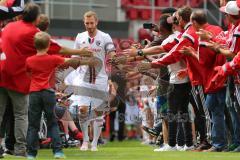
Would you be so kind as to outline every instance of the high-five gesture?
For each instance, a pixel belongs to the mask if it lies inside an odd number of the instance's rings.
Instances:
[[[209,31],[201,29],[197,32],[195,33],[198,34],[201,40],[207,40],[207,41],[211,39],[213,36],[213,34]]]
[[[144,72],[150,69],[151,69],[151,63],[141,63],[137,65],[137,66],[139,72]]]

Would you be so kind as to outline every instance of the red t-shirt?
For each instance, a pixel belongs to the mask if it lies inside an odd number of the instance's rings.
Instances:
[[[2,62],[2,66],[1,77],[3,87],[25,94],[29,94],[30,78],[26,73],[25,64],[26,59],[31,56],[35,55],[37,51],[34,46],[34,35],[40,31],[36,26],[31,23],[27,23],[23,21],[17,21],[8,24],[2,32],[2,49],[6,56],[6,60]],[[51,45],[49,49],[48,53],[53,53],[57,54],[61,48],[57,43],[51,41]]]
[[[44,89],[48,89],[51,88],[50,85],[49,81],[52,74],[55,70],[56,67],[64,63],[64,58],[56,55],[50,55],[47,54],[43,55],[35,55],[28,58],[27,57],[26,64],[26,71],[30,73],[31,73],[31,77],[30,92],[36,91],[40,91]]]

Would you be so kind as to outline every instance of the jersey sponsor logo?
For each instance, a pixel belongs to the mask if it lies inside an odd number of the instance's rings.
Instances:
[[[92,48],[90,49],[94,52],[101,52],[102,49],[100,48]]]
[[[96,43],[97,46],[100,46],[101,42],[100,40],[97,40]]]

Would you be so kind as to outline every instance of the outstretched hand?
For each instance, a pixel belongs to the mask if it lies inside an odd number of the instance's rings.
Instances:
[[[114,65],[122,64],[126,64],[127,60],[127,56],[126,55],[123,55],[119,56],[114,56],[113,58],[109,59],[108,63],[110,63]]]
[[[221,45],[217,43],[212,41],[208,41],[210,42],[206,42],[206,46],[213,50],[217,52],[221,46],[219,46]]]
[[[151,63],[141,63],[137,65],[137,66],[139,72],[144,72],[150,69],[151,69]]]
[[[180,53],[184,54],[185,55],[192,56],[196,56],[197,55],[197,51],[192,47],[190,46],[186,47],[188,46],[183,46],[185,47],[181,48]]]
[[[126,55],[130,56],[131,57],[137,56],[137,48],[133,47],[132,48],[123,50],[123,54]]]
[[[95,67],[99,65],[100,65],[101,61],[95,57],[92,57],[88,59],[87,62],[90,67]]]
[[[89,57],[93,57],[94,52],[92,51],[88,48],[81,48],[81,50],[80,48],[81,52],[80,56]]]
[[[210,32],[206,30],[201,29],[197,32],[196,33],[200,38],[202,40],[207,40],[207,41],[211,39],[213,36],[214,35]]]
[[[67,65],[73,67],[71,68],[77,69],[78,68],[80,64],[81,58],[77,57],[73,57],[75,58],[72,58],[66,62]]]

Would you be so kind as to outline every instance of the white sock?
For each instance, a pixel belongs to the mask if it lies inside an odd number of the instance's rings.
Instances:
[[[83,135],[83,142],[89,142],[88,128],[90,121],[84,121],[86,122],[82,122],[80,126],[81,126],[81,128]]]
[[[94,129],[93,133],[94,131],[93,137],[92,146],[97,146],[98,140],[101,134],[103,123],[103,119],[102,118],[98,118],[94,120],[93,129]]]
[[[69,137],[69,134],[66,134],[66,138],[68,141]]]

